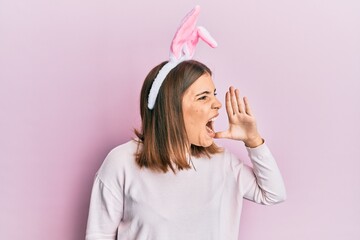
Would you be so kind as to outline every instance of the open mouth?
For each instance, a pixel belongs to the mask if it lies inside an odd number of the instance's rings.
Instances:
[[[210,137],[214,138],[215,137],[214,126],[213,128],[214,124],[214,120],[215,121],[217,117],[213,117],[215,118],[212,118],[208,121],[206,125],[206,129]]]

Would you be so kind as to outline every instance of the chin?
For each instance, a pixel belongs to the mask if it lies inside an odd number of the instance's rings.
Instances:
[[[204,145],[201,147],[207,148],[205,147],[209,147],[214,143],[209,143],[211,144]]]
[[[214,139],[211,137],[207,135],[203,136],[205,137],[198,137],[194,139],[196,141],[192,141],[190,140],[191,145],[197,146],[200,147],[207,147],[211,146],[214,142]]]
[[[214,143],[214,142],[212,139],[211,141],[207,141],[203,142],[196,146],[206,147],[204,148],[209,147]]]
[[[213,143],[209,143],[211,144],[190,144],[193,146],[206,148],[211,146]]]

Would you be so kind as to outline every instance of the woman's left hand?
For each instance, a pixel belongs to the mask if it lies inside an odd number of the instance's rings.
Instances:
[[[221,132],[216,132],[215,138],[226,138],[243,141],[247,147],[256,147],[262,144],[263,140],[258,132],[255,118],[253,115],[247,98],[245,96],[242,101],[240,95],[239,90],[231,86],[226,94],[225,99],[226,105],[226,109],[229,121],[229,126],[228,130]]]

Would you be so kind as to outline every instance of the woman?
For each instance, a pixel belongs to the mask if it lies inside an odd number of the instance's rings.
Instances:
[[[140,130],[135,131],[137,138],[115,148],[109,153],[96,175],[93,187],[86,236],[87,240],[103,239],[122,240],[142,239],[153,240],[207,240],[211,239],[224,240],[237,240],[241,214],[243,198],[262,204],[274,204],[285,200],[285,190],[281,175],[274,159],[257,129],[256,122],[247,99],[241,99],[239,92],[231,86],[226,94],[225,104],[229,122],[229,129],[223,132],[215,132],[213,125],[221,105],[216,96],[216,89],[212,80],[212,72],[208,67],[198,61],[188,60],[191,55],[191,46],[185,45],[180,48],[180,55],[175,51],[169,61],[162,63],[151,70],[145,80],[141,91],[140,106],[142,125]],[[229,152],[215,145],[214,138],[227,138],[244,142],[254,168],[245,165]],[[199,36],[197,32],[185,36]],[[205,40],[209,40],[209,35],[204,35]]]
[[[285,200],[285,191],[282,179],[273,157],[257,130],[255,119],[251,111],[248,101],[244,97],[244,102],[240,99],[239,91],[231,87],[226,94],[226,109],[229,119],[229,128],[226,132],[215,133],[212,122],[218,115],[221,104],[216,97],[216,91],[211,76],[211,71],[204,65],[196,61],[190,60],[181,63],[174,68],[164,81],[152,110],[147,107],[148,97],[152,81],[164,63],[154,68],[146,78],[141,93],[142,130],[136,132],[139,138],[117,147],[110,152],[97,174],[93,188],[86,239],[148,239],[165,240],[180,239],[185,240],[198,239],[237,239],[243,198],[262,204],[273,204]],[[213,137],[228,138],[245,142],[254,168],[246,166],[230,153],[216,146],[213,141]]]

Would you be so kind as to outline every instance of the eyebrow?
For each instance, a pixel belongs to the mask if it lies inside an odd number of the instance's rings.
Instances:
[[[211,94],[213,93],[209,91],[205,91],[203,92],[202,92],[198,94],[195,95],[196,97],[204,94]],[[216,93],[216,89],[214,89],[214,93]]]

